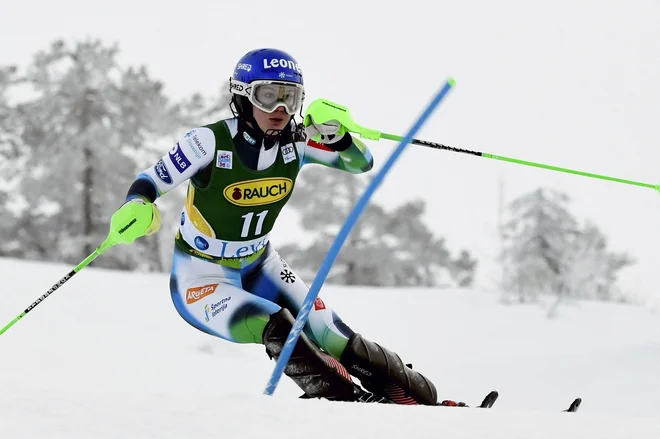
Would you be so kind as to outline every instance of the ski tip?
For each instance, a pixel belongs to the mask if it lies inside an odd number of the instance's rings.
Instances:
[[[491,408],[498,398],[499,394],[496,390],[492,390],[494,391],[489,392],[483,400],[481,404],[478,406],[481,408]]]
[[[578,397],[571,403],[568,409],[564,410],[564,412],[577,412],[582,402],[582,399]]]

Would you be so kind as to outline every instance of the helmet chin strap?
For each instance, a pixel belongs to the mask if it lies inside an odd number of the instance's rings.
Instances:
[[[287,127],[289,129],[294,116],[289,114],[285,112],[285,113],[289,118],[286,125],[284,129],[269,129],[264,131],[257,123],[252,112],[250,112],[251,120],[248,122],[252,122],[254,126],[262,132],[265,137],[270,138],[274,140],[279,140],[279,139],[283,132],[287,131]],[[273,112],[280,107],[278,106]]]
[[[289,115],[289,119],[287,122],[286,126],[282,129],[269,129],[265,131],[259,127],[260,131],[261,130],[265,137],[272,138],[280,137],[283,132],[290,131],[291,127],[291,123],[293,119],[294,116]]]
[[[261,137],[266,138],[272,141],[279,141],[283,134],[291,133],[293,141],[305,140],[306,138],[302,124],[295,124],[295,115],[289,115],[289,120],[285,128],[281,130],[272,129],[262,130],[254,117],[252,104],[245,98],[238,102],[238,98],[235,94],[232,99],[230,107],[234,117],[238,118],[240,122],[246,125],[246,127],[254,132],[250,134],[257,134]],[[290,127],[293,120],[295,128]],[[301,118],[302,116],[302,107],[301,109]]]

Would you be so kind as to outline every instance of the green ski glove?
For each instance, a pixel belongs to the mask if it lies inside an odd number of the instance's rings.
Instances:
[[[330,120],[324,123],[316,123],[312,115],[306,117],[303,124],[307,137],[318,143],[326,144],[327,145],[335,143],[341,140],[347,131],[345,127],[340,124],[337,120]]]
[[[113,215],[111,219],[109,238],[114,244],[120,243],[129,244],[133,242],[138,238],[156,233],[160,227],[160,214],[158,208],[155,204],[145,201],[140,198],[135,198],[123,204]]]
[[[322,143],[332,135],[336,138],[341,138],[346,131],[360,134],[364,138],[375,140],[380,139],[381,132],[362,127],[353,120],[352,116],[347,108],[339,104],[323,99],[316,99],[307,108],[303,122],[306,132],[311,139],[317,142]]]

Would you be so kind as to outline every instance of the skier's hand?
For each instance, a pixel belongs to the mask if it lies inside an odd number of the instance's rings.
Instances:
[[[335,143],[341,140],[349,130],[346,126],[355,124],[348,110],[342,106],[324,99],[316,99],[309,105],[304,118],[303,123],[307,136],[314,141],[328,145]]]
[[[320,98],[312,101],[306,111],[303,121],[303,125],[308,135],[314,141],[326,144],[338,141],[336,137],[342,138],[347,133],[354,133],[358,134],[363,138],[378,140],[381,138],[381,133],[376,130],[366,128],[356,123],[350,112],[345,106]],[[335,137],[329,138],[334,135]]]
[[[119,243],[130,244],[138,238],[156,233],[160,227],[160,214],[157,206],[140,198],[135,198],[123,204],[113,215],[111,219],[110,235],[115,243]]]
[[[312,115],[307,115],[303,123],[305,131],[308,137],[314,141],[323,144],[330,145],[339,141],[344,137],[347,132],[346,128],[337,120],[332,120],[322,123],[317,123],[314,119]]]

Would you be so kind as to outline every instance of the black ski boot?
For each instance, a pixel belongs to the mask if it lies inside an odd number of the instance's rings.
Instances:
[[[397,354],[375,343],[365,339],[360,334],[356,333],[350,338],[341,358],[341,362],[351,374],[359,379],[363,387],[368,391],[386,398],[397,404],[416,405],[437,405],[437,393],[434,384],[421,374],[404,363]]]
[[[341,364],[331,356],[318,348],[303,332],[300,336],[284,371],[305,393],[305,397],[312,398],[322,398],[338,401],[359,401],[364,395],[365,391],[352,381],[351,376]],[[284,308],[272,315],[264,330],[263,340],[267,353],[271,359],[278,359],[284,344],[295,320],[290,311]]]

